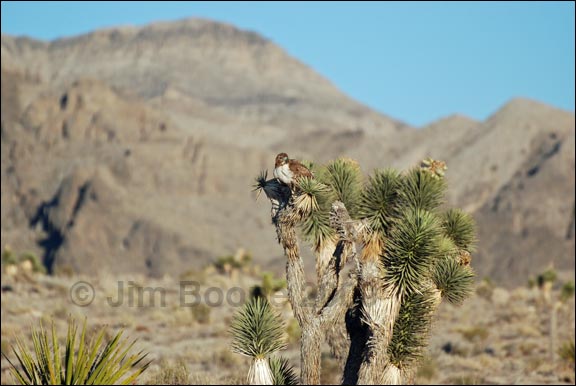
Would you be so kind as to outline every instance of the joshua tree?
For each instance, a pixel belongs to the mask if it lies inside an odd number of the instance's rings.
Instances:
[[[443,204],[446,183],[444,177],[445,163],[429,159],[403,174],[392,169],[376,170],[368,179],[363,177],[358,164],[350,159],[338,159],[322,167],[310,166],[315,177],[299,179],[296,187],[292,189],[275,179],[268,179],[266,170],[257,179],[255,190],[264,192],[272,203],[271,218],[287,260],[286,273],[288,297],[296,319],[301,327],[301,383],[319,385],[321,369],[321,342],[327,338],[333,353],[342,363],[342,382],[346,384],[399,384],[407,381],[426,343],[432,316],[442,298],[459,305],[470,293],[475,278],[469,262],[475,238],[474,222],[470,216],[458,209],[446,209]],[[303,263],[300,253],[298,234],[311,244],[315,256],[317,294],[313,302],[308,301]]]
[[[231,333],[233,337],[232,348],[235,352],[251,357],[252,363],[248,375],[247,383],[251,385],[271,385],[275,384],[286,385],[296,384],[296,378],[286,359],[275,357],[268,357],[273,353],[284,348],[285,344],[283,337],[284,326],[281,319],[273,310],[265,297],[256,296],[250,299],[234,317],[231,327]]]

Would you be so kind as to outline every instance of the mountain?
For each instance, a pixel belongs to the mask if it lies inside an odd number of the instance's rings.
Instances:
[[[574,135],[575,119],[573,113],[560,110],[532,100],[518,98],[507,103],[485,121],[474,125],[461,125],[462,133],[436,148],[429,148],[427,153],[446,160],[449,166],[447,177],[449,184],[449,202],[473,213],[478,223],[479,245],[475,267],[481,275],[516,284],[525,284],[522,279],[539,272],[549,265],[559,269],[574,272],[574,206],[575,176]],[[430,135],[437,138],[443,134],[426,132],[436,128],[432,127],[423,129],[421,144],[436,144]],[[440,133],[453,131],[448,125]]]
[[[9,244],[14,250],[30,249],[43,256],[47,265],[55,271],[103,272],[110,271],[176,275],[192,266],[202,265],[242,247],[250,251],[258,263],[275,270],[283,270],[283,256],[269,221],[267,204],[255,201],[250,187],[259,170],[271,170],[275,154],[283,150],[291,156],[322,162],[341,156],[357,158],[366,173],[383,166],[410,167],[428,156],[448,162],[449,205],[458,205],[473,213],[479,225],[479,242],[473,265],[479,274],[507,284],[521,284],[551,263],[573,278],[574,269],[574,114],[526,99],[513,99],[482,123],[458,114],[447,117],[418,130],[352,100],[319,74],[264,37],[226,24],[196,19],[178,21],[96,31],[86,35],[47,42],[2,35],[2,139],[2,245]]]

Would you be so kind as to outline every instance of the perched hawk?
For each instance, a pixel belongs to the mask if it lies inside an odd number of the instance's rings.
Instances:
[[[274,172],[273,174],[276,179],[287,185],[292,189],[296,183],[297,179],[301,177],[308,177],[312,179],[313,175],[309,169],[296,160],[290,159],[286,153],[281,153],[276,156]]]

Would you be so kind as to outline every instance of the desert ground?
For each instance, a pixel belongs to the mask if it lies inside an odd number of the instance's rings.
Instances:
[[[212,265],[182,273],[180,277],[166,276],[156,279],[138,275],[105,276],[67,275],[51,276],[12,266],[2,274],[2,351],[13,358],[10,348],[16,335],[29,341],[31,325],[37,326],[41,319],[46,326],[53,320],[61,336],[65,336],[69,316],[81,321],[87,318],[89,332],[106,325],[108,336],[122,328],[126,337],[138,340],[133,349],[148,352],[152,363],[138,380],[138,384],[164,383],[169,384],[241,384],[246,381],[250,360],[231,351],[229,327],[232,316],[249,295],[252,287],[262,283],[263,273],[258,265],[251,263],[241,268],[219,269]],[[442,302],[434,319],[429,339],[429,345],[412,380],[416,384],[574,384],[574,359],[567,359],[558,354],[560,347],[574,340],[574,297],[563,295],[558,283],[548,292],[536,285],[505,289],[484,280],[477,283],[475,292],[461,307]],[[299,372],[299,332],[285,295],[285,288],[272,295],[271,302],[286,322],[287,349],[281,352]],[[323,348],[322,383],[339,383],[341,372],[327,345]],[[2,384],[14,383],[7,360],[2,357]],[[556,324],[551,323],[555,311]]]

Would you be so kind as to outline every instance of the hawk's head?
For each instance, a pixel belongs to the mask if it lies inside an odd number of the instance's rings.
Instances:
[[[275,167],[281,166],[287,163],[288,163],[289,159],[288,155],[285,153],[279,153],[276,157],[275,163]]]

